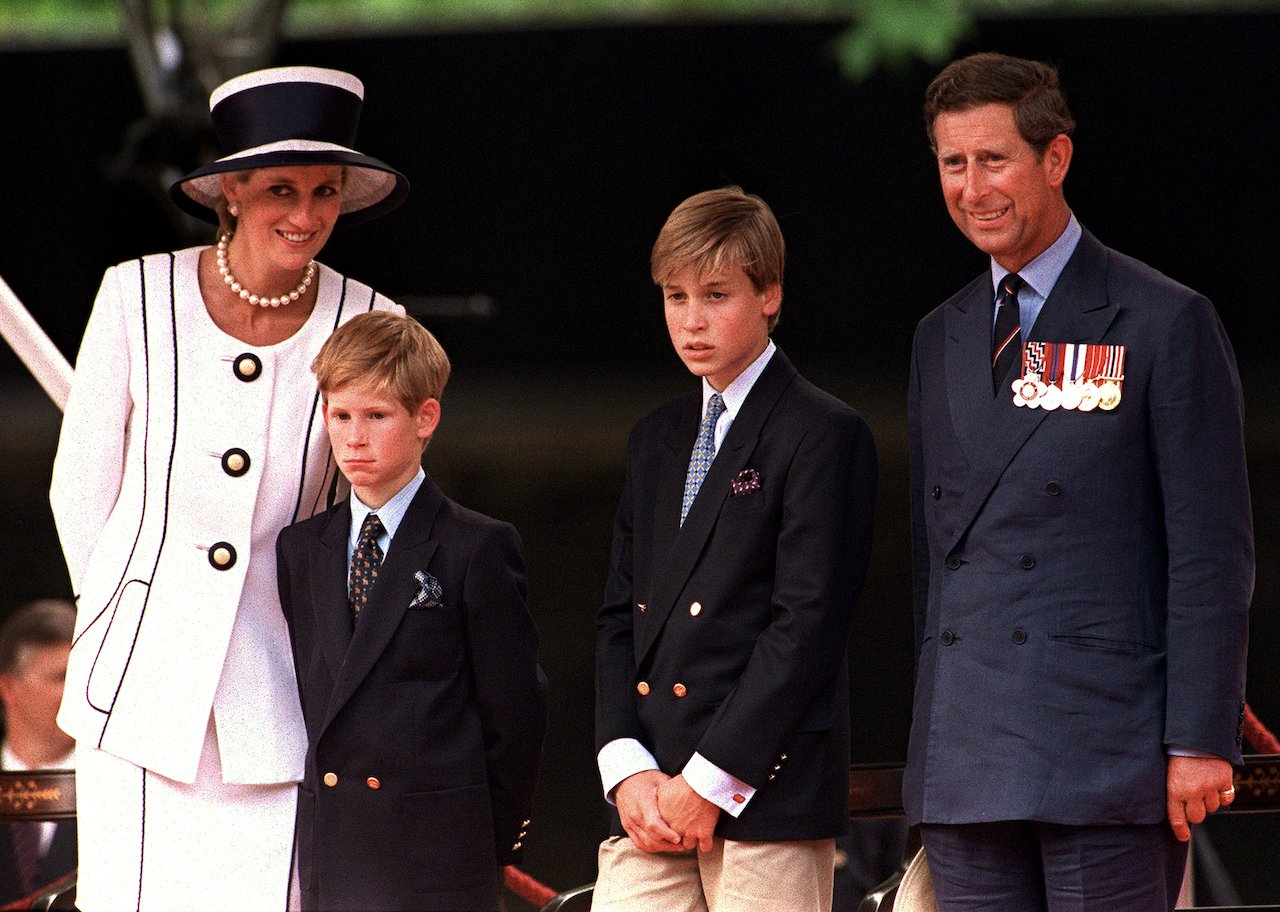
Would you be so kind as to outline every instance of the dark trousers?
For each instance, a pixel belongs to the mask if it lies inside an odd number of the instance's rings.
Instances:
[[[940,912],[1168,912],[1174,910],[1184,874],[1187,854],[1186,844],[1177,842],[1167,824],[1076,826],[1020,821],[969,824],[927,824],[920,827]]]

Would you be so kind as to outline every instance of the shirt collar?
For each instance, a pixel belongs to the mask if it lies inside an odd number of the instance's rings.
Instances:
[[[9,743],[6,739],[0,747],[0,762],[5,770],[16,771],[26,771],[32,769],[16,755],[11,748]],[[45,768],[50,769],[68,769],[73,768],[73,752],[56,761]]]
[[[1045,250],[1020,270],[1018,274],[1043,300],[1048,298],[1082,236],[1082,228],[1073,213],[1060,236]],[[991,272],[993,297],[999,293],[999,284],[1010,271],[991,259]]]
[[[776,350],[776,346],[770,338],[764,351],[727,386],[720,394],[725,404],[725,416],[730,422],[735,417],[762,372],[769,362]],[[702,381],[703,393],[703,406],[701,414],[705,414],[708,400],[715,391],[704,376]]]
[[[374,510],[362,503],[353,488],[350,500],[352,516],[352,539],[357,538],[365,517],[370,513],[376,513],[386,532],[387,538],[393,538],[397,529],[414,497],[425,479],[425,472],[420,466],[417,474],[380,508]]]

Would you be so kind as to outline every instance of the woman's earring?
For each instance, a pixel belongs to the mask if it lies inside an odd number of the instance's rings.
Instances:
[[[239,210],[237,205],[233,204],[228,209],[229,214],[234,217],[239,217]]]

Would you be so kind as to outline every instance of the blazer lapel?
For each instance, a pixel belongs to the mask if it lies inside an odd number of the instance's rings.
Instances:
[[[653,545],[651,553],[664,560],[681,530],[680,519],[683,492],[693,448],[701,420],[701,397],[690,396],[688,409],[682,409],[669,428],[660,452],[653,507]]]
[[[1099,341],[1117,315],[1107,293],[1107,250],[1089,233],[1085,232],[1032,328],[1030,339],[1055,342],[1074,342]],[[981,444],[971,449],[971,472],[959,513],[963,520],[946,550],[952,551],[964,536],[1002,474],[1033,432],[1050,413],[1042,409],[1020,408],[1013,404],[1011,392],[1002,392],[994,398],[988,421],[981,422]],[[948,363],[948,382],[953,402],[953,418],[964,413],[963,406],[956,408],[955,400],[966,396],[968,391],[954,385],[950,357]],[[956,376],[962,376],[962,368],[956,366]],[[977,363],[990,363],[989,356]]]
[[[336,680],[344,662],[352,634],[352,626],[347,587],[348,563],[346,554],[351,520],[350,499],[343,501],[332,514],[318,541],[312,542],[310,565],[315,576],[312,590],[315,601],[313,608],[317,638],[324,658],[330,669],[332,679]]]
[[[389,644],[417,590],[414,571],[426,568],[438,545],[431,535],[434,520],[443,502],[443,495],[428,475],[413,499],[393,538],[389,552],[381,567],[367,606],[362,611],[336,679],[322,727],[327,726],[355,692]]]
[[[796,376],[795,369],[778,348],[753,386],[728,432],[681,527],[676,530],[669,548],[654,549],[655,566],[653,572],[648,613],[636,639],[636,654],[638,663],[652,644],[674,606],[676,598],[694,570],[729,495],[731,482],[744,467],[753,452],[763,426],[782,394]],[[689,429],[690,439],[682,449],[686,466],[678,475],[679,500],[683,498],[684,479],[697,427]],[[663,483],[675,487],[664,468]],[[659,502],[669,494],[665,489],[658,494]],[[678,524],[680,508],[677,503],[674,519]]]

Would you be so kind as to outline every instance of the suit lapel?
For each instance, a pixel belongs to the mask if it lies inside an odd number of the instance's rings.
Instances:
[[[638,662],[652,644],[674,606],[675,600],[692,573],[714,529],[721,510],[729,495],[731,482],[744,467],[753,452],[763,426],[782,394],[796,376],[796,370],[778,349],[752,388],[728,432],[681,527],[676,528],[669,548],[655,548],[649,609],[636,641],[636,654]],[[669,496],[669,490],[679,490],[673,521],[667,519],[668,526],[677,525],[687,465],[697,428],[696,420],[689,430],[690,439],[681,448],[685,464],[674,481],[670,476],[676,473],[664,465],[661,482],[668,487],[659,490],[657,499],[660,503]]]
[[[362,611],[334,685],[323,727],[328,725],[351,697],[381,656],[390,642],[417,590],[414,572],[426,568],[438,544],[431,536],[432,527],[444,498],[440,490],[428,476],[414,497],[392,540],[389,552],[380,569],[367,606]]]
[[[998,404],[1003,397],[998,394],[993,398],[991,390],[991,348],[993,296],[988,275],[983,275],[964,292],[945,313],[946,347],[944,358],[948,395],[953,425],[971,463],[980,454],[988,443]]]
[[[1013,404],[1011,391],[997,394],[984,422],[979,411],[955,405],[955,400],[970,397],[969,390],[956,385],[961,377],[972,383],[974,378],[958,365],[953,376],[949,348],[947,374],[952,400],[953,420],[967,414],[977,419],[978,435],[966,434],[964,425],[957,425],[957,431],[973,443],[970,452],[971,470],[965,496],[958,511],[962,521],[953,540],[947,546],[948,553],[958,545],[1002,474],[1033,432],[1051,414],[1043,409],[1020,408]],[[1102,338],[1117,314],[1107,292],[1107,250],[1091,235],[1085,232],[1033,326],[1029,339],[1056,342],[1097,342]],[[966,324],[961,338],[967,340],[973,329]],[[990,362],[986,353],[976,362],[984,366]],[[960,354],[959,343],[953,353]]]
[[[345,498],[331,515],[319,539],[311,544],[310,565],[315,576],[311,590],[316,604],[312,606],[317,638],[332,679],[336,679],[344,662],[352,634],[351,617],[347,588],[348,560],[346,555],[351,519],[350,500]]]
[[[652,515],[653,543],[651,554],[658,556],[664,561],[680,531],[680,513],[688,468],[701,419],[701,396],[689,396],[687,408],[682,407],[668,428],[660,453]]]

